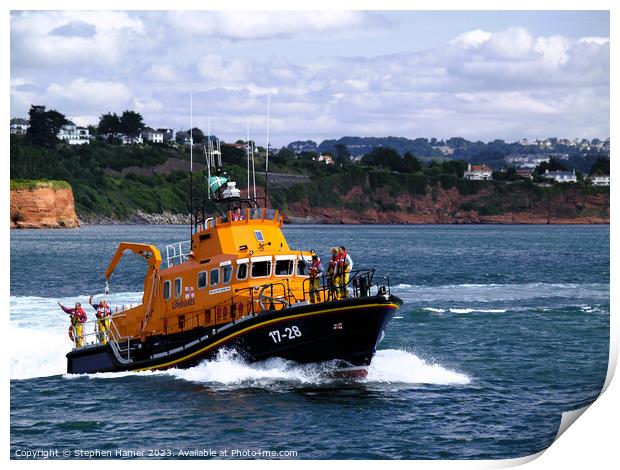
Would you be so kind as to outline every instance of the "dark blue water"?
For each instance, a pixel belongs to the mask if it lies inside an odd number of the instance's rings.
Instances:
[[[209,450],[213,452],[242,453],[240,457],[275,456],[279,451],[297,452],[296,458],[345,459],[360,458],[443,459],[523,457],[544,449],[554,441],[562,412],[586,405],[596,399],[606,376],[609,342],[609,226],[337,226],[301,226],[284,228],[291,248],[314,249],[326,255],[330,245],[347,245],[356,267],[377,267],[379,278],[389,273],[392,289],[406,301],[381,345],[366,380],[354,382],[324,378],[318,366],[301,366],[277,359],[262,364],[246,365],[231,352],[187,371],[79,376],[64,375],[64,354],[71,348],[66,336],[66,320],[55,305],[56,298],[68,303],[102,291],[104,270],[120,240],[147,242],[160,246],[187,238],[186,227],[114,226],[62,231],[12,231],[11,236],[11,458],[15,458],[24,449],[54,449],[75,459],[77,448],[99,452],[144,451],[143,456],[178,456],[179,451]],[[139,259],[126,259],[112,279],[112,303],[137,302],[144,268]]]

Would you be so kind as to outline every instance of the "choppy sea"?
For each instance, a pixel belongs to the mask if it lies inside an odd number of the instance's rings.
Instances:
[[[609,346],[609,226],[288,226],[283,229],[291,247],[327,254],[331,245],[346,245],[357,268],[376,267],[378,279],[388,275],[393,292],[405,301],[382,341],[365,380],[327,379],[323,365],[301,365],[278,359],[248,365],[231,350],[188,370],[115,374],[67,375],[65,355],[72,347],[66,335],[67,320],[55,302],[70,304],[102,293],[104,270],[119,241],[149,242],[163,249],[165,244],[189,238],[187,226],[90,226],[75,230],[11,231],[10,359],[11,363],[10,458],[25,458],[25,451],[41,450],[40,458],[277,458],[320,459],[499,459],[530,455],[548,447],[556,435],[562,413],[592,403],[600,392],[606,376]],[[125,258],[112,280],[111,305],[139,303],[143,270],[140,259]]]

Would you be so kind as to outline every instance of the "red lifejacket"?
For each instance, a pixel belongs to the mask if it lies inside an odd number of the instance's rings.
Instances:
[[[346,252],[339,252],[337,256],[337,268],[340,273],[344,272],[344,266],[346,258]]]
[[[317,261],[313,261],[309,269],[309,272],[310,278],[316,278],[319,270],[319,267],[321,263],[320,259],[315,260]]]
[[[328,269],[330,273],[335,274],[337,269],[338,261],[338,255],[332,255],[331,259],[330,260]]]
[[[87,317],[86,313],[83,308],[80,307],[79,309],[73,309],[72,317],[76,318],[78,320],[82,323],[84,323],[87,321]]]
[[[111,314],[110,309],[108,306],[100,307],[101,306],[97,307],[97,311],[96,315],[99,319],[108,317]]]

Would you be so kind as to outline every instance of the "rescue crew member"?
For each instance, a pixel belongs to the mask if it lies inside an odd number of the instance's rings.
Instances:
[[[310,288],[309,292],[310,298],[310,303],[321,302],[320,291],[320,280],[323,273],[323,267],[320,259],[317,254],[312,254],[312,261],[311,265],[309,269],[309,278]]]
[[[338,252],[338,248],[332,246],[331,250],[331,256],[328,267],[328,275],[329,299],[335,299],[337,296],[339,281],[338,283],[337,270]]]
[[[339,280],[339,299],[347,299],[348,291],[347,287],[349,282],[349,276],[353,265],[351,257],[348,254],[344,246],[339,247],[337,262],[337,272]]]
[[[75,307],[73,309],[63,306],[59,301],[58,304],[64,312],[70,315],[71,326],[69,332],[70,330],[70,336],[73,335],[73,340],[75,343],[76,347],[81,347],[84,343],[84,329],[83,325],[87,320],[87,316],[85,312],[81,306],[81,302],[76,302]]]
[[[97,305],[93,304],[92,300],[94,296],[90,296],[89,303],[96,311],[97,322],[96,323],[97,337],[99,342],[103,344],[107,344],[108,340],[108,334],[110,323],[111,310],[105,299],[100,299]]]

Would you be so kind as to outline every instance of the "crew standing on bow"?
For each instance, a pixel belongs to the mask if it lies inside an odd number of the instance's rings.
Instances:
[[[111,311],[110,307],[104,299],[100,299],[97,305],[93,304],[92,300],[94,296],[90,296],[89,303],[96,311],[97,323],[96,321],[97,337],[99,342],[103,344],[107,344],[108,340],[108,333],[110,325],[110,321]]]
[[[320,282],[323,271],[323,269],[321,261],[317,254],[312,254],[312,262],[309,271],[309,278],[310,288],[309,292],[310,298],[310,303],[321,302],[320,291]]]
[[[349,282],[349,276],[353,265],[352,260],[346,250],[346,247],[340,245],[337,260],[337,276],[339,288],[339,299],[347,299],[348,291],[347,287]]]
[[[87,320],[87,315],[81,306],[81,302],[76,302],[75,306],[73,309],[63,306],[59,301],[58,304],[64,312],[70,315],[71,325],[69,329],[69,335],[77,347],[83,346],[84,342],[84,329],[83,325]]]
[[[331,252],[331,256],[328,267],[328,282],[329,292],[328,294],[329,300],[335,300],[338,296],[338,289],[339,283],[337,274],[338,254],[338,247],[332,247],[330,251]]]

